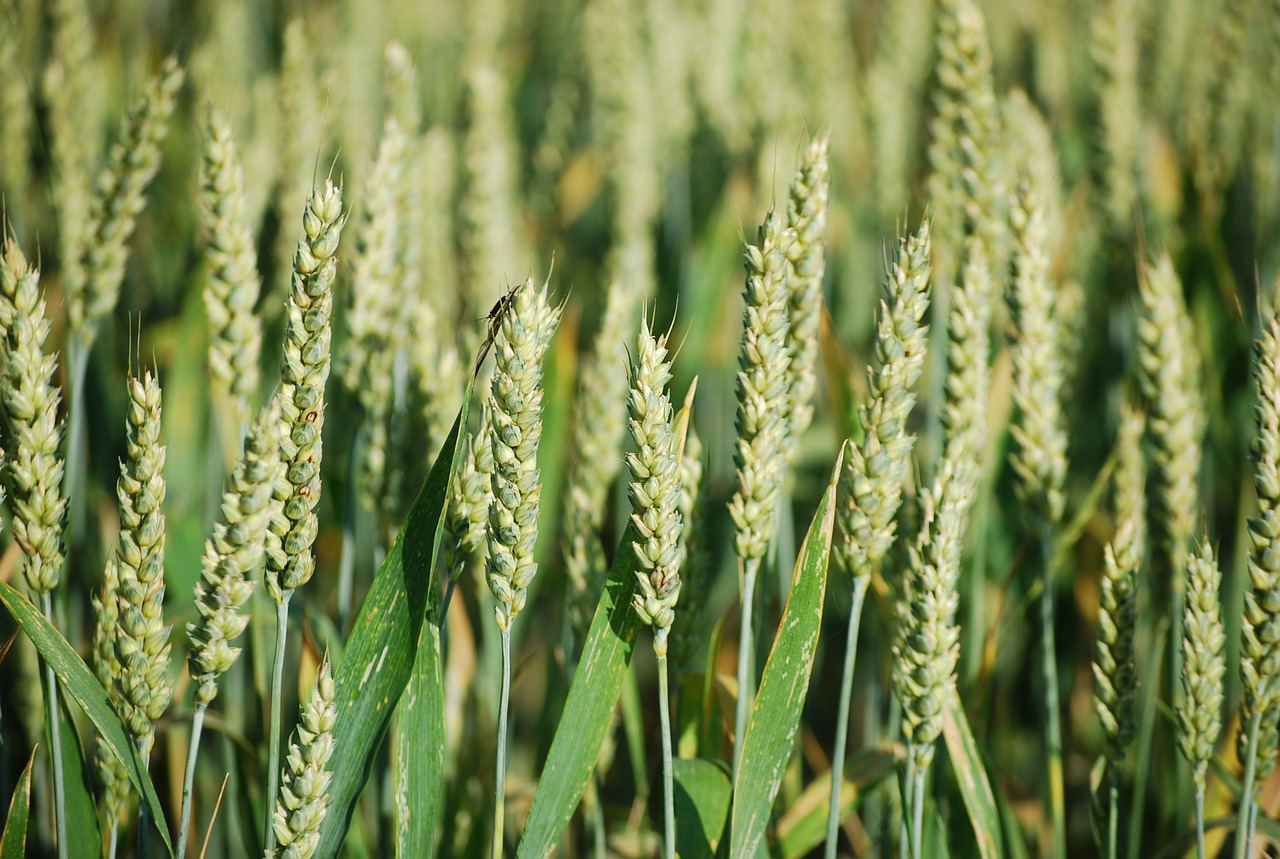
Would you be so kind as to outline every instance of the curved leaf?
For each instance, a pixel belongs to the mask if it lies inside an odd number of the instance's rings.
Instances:
[[[32,754],[14,789],[6,819],[3,833],[0,837],[0,859],[23,859],[26,847],[26,836],[29,820],[31,775],[37,749],[33,749]]]
[[[636,537],[630,524],[625,531],[587,637],[533,802],[517,854],[518,859],[549,857],[570,821],[595,767],[637,638],[639,620],[631,604],[635,588],[637,564],[632,544]]]
[[[121,762],[135,790],[139,793],[169,853],[173,856],[173,845],[156,791],[134,744],[100,682],[63,636],[28,599],[7,583],[0,581],[0,599],[58,677],[60,688],[72,697],[86,713],[112,752]]]
[[[977,841],[980,855],[985,859],[999,859],[1004,855],[1001,846],[1001,820],[981,756],[954,687],[946,701],[943,712],[943,732],[952,768]]]
[[[379,570],[359,610],[335,678],[337,717],[333,734],[340,753],[333,758],[333,777],[329,788],[330,808],[322,826],[316,857],[335,857],[340,851],[358,799],[368,779],[394,712],[415,670],[425,675],[413,704],[414,718],[443,725],[443,694],[438,636],[424,634],[424,625],[437,627],[441,598],[434,572],[440,544],[440,525],[452,473],[465,446],[457,443],[465,425],[473,386],[469,384],[457,418],[393,546]],[[435,812],[426,809],[437,802],[443,783],[443,756],[414,747],[412,783],[423,793],[408,800],[415,812],[416,838],[434,837]]]
[[[701,758],[691,759],[676,758],[673,762],[673,778],[677,851],[681,859],[713,859],[728,816],[731,793],[731,785],[726,767],[720,762]]]
[[[444,698],[439,626],[434,622],[423,625],[411,677],[395,725],[395,773],[396,855],[402,857],[432,856],[434,852],[436,829],[443,802],[443,775],[445,764]]]
[[[764,670],[757,698],[743,740],[743,749],[734,789],[729,856],[754,856],[761,845],[770,817],[770,812],[794,745],[819,639],[826,586],[829,552],[834,524],[835,494],[843,459],[843,448],[803,543],[795,568],[790,592],[775,642]]]

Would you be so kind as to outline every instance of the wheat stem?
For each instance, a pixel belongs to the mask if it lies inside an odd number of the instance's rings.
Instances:
[[[741,758],[742,745],[752,698],[754,683],[751,657],[753,648],[751,619],[754,605],[754,595],[760,562],[759,558],[745,559],[742,579],[743,585],[741,603],[741,626],[737,670],[737,698],[735,708],[735,720],[732,777],[736,785]]]
[[[668,672],[668,660],[666,655],[657,657],[659,681],[659,700],[663,762],[664,849],[663,854],[666,859],[675,859],[676,831],[675,827],[673,773],[673,758],[669,709]]]
[[[840,820],[840,803],[843,784],[843,773],[848,731],[848,716],[851,704],[852,681],[855,666],[860,621],[870,576],[859,576],[852,579],[853,591],[846,637],[838,711],[837,729],[832,757],[831,782],[825,848],[825,859],[835,859],[838,843],[838,832]]]
[[[511,675],[511,638],[509,626],[500,627],[502,654],[502,682],[499,715],[498,742],[495,771],[495,802],[492,853],[493,859],[502,859],[504,851],[506,756],[507,749],[508,717]]]

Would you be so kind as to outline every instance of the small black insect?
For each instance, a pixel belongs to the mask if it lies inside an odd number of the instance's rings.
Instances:
[[[473,376],[478,375],[480,367],[487,356],[497,337],[502,323],[514,300],[516,293],[522,284],[517,284],[500,296],[484,319],[488,322],[488,331],[478,353],[473,371]]]

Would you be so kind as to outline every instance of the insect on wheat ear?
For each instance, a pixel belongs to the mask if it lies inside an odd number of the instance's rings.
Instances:
[[[493,345],[501,327],[502,322],[510,308],[519,289],[524,284],[518,284],[509,288],[507,292],[500,296],[484,319],[488,324],[488,331],[478,353],[473,370],[473,377],[478,375],[480,368]]]

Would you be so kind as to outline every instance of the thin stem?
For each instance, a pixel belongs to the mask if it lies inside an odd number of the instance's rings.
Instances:
[[[1170,704],[1176,709],[1182,706],[1184,695],[1182,684],[1183,664],[1183,623],[1186,601],[1186,564],[1174,558],[1170,552],[1172,578],[1170,648]],[[1174,757],[1174,779],[1173,788],[1174,808],[1178,820],[1185,820],[1191,798],[1188,791],[1191,781],[1191,770],[1188,762],[1183,755],[1177,753]]]
[[[85,435],[85,384],[89,355],[92,348],[92,339],[73,336],[68,342],[69,380],[69,399],[67,417],[69,424],[67,441],[63,496],[67,499],[68,549],[79,546],[83,541],[85,527],[84,494],[80,489],[84,486],[87,463],[87,451]]]
[[[1206,859],[1204,811],[1205,787],[1203,777],[1195,786],[1194,799],[1196,827],[1197,859]]]
[[[283,698],[283,673],[285,656],[288,616],[288,607],[293,591],[284,591],[282,599],[277,605],[276,618],[276,644],[273,661],[270,709],[269,747],[266,802],[263,843],[269,847],[275,845],[272,822],[279,786]]]
[[[48,700],[47,713],[49,727],[54,784],[54,807],[57,848],[59,859],[67,859],[69,848],[66,821],[65,781],[62,755],[59,698],[57,680],[51,665],[45,660],[45,680]],[[43,593],[41,597],[42,608],[49,623],[55,626],[51,593]]]
[[[1159,690],[1158,682],[1139,684],[1139,690],[1143,697],[1136,749],[1135,776],[1132,793],[1129,824],[1127,857],[1141,856],[1140,848],[1143,834],[1143,814],[1154,739],[1155,714]],[[1156,676],[1163,659],[1164,646],[1167,640],[1164,635],[1166,620],[1162,619],[1156,623],[1152,633],[1153,637],[1147,648],[1137,647],[1137,653],[1151,651],[1150,668],[1145,672],[1146,676]]]
[[[599,769],[593,771],[591,782],[594,794],[594,801],[591,807],[594,855],[598,859],[607,859],[607,845],[605,821],[599,787],[600,779]]]
[[[673,762],[669,705],[668,676],[668,661],[666,655],[658,655],[657,660],[658,666],[660,719],[662,735],[664,810],[664,859],[675,859],[675,843],[676,837],[673,792]]]
[[[914,805],[913,775],[917,753],[917,748],[911,744],[908,748],[908,757],[906,767],[902,777],[902,807],[900,816],[899,839],[899,859],[911,859],[911,838],[909,821]]]
[[[912,859],[920,859],[923,855],[922,850],[924,786],[927,768],[920,763],[920,756],[917,752],[913,757],[912,769],[913,781],[911,803],[912,826],[911,837],[911,843]]]
[[[1245,859],[1251,846],[1252,834],[1252,810],[1254,806],[1254,787],[1257,752],[1257,741],[1261,723],[1261,712],[1254,711],[1250,720],[1248,729],[1244,778],[1240,795],[1236,836],[1236,859]]]
[[[1106,859],[1117,859],[1118,825],[1119,785],[1118,774],[1113,766],[1109,775],[1110,786],[1109,793],[1108,835]]]
[[[177,859],[184,859],[186,851],[191,812],[194,774],[205,716],[208,704],[197,702],[193,715],[191,733],[184,777],[179,827],[176,846],[177,850]]]
[[[137,856],[141,859],[145,859],[148,855],[150,831],[150,817],[147,804],[140,801],[138,811]],[[136,740],[144,771],[148,771],[150,754],[147,748],[147,738],[139,736]]]
[[[752,664],[752,626],[754,591],[759,568],[759,559],[745,561],[741,610],[741,630],[738,656],[737,679],[737,691],[732,776],[736,785],[747,720],[753,695]]]
[[[499,716],[498,746],[496,763],[494,829],[492,855],[493,859],[502,859],[504,848],[505,787],[506,755],[511,669],[511,637],[509,629],[501,629],[502,669],[502,683]]]
[[[1053,541],[1051,532],[1046,530],[1040,541],[1043,577],[1040,605],[1042,634],[1042,669],[1045,686],[1046,736],[1048,763],[1048,789],[1054,841],[1054,856],[1058,859],[1066,859],[1065,801],[1063,777],[1062,742],[1054,620],[1054,594],[1052,568]]]
[[[840,820],[840,799],[842,794],[844,761],[846,749],[851,695],[861,615],[870,576],[858,575],[852,580],[853,590],[844,657],[840,697],[838,706],[837,725],[831,772],[831,782],[825,851],[825,859],[835,859],[838,843],[838,832]]]
[[[442,601],[440,613],[440,627],[443,633],[445,629],[448,611],[451,604],[454,593],[456,589],[457,581],[456,577],[450,576],[447,582],[445,592]]]
[[[112,820],[110,824],[108,850],[106,855],[107,859],[116,859],[118,848],[118,844],[119,828],[118,821]]]

